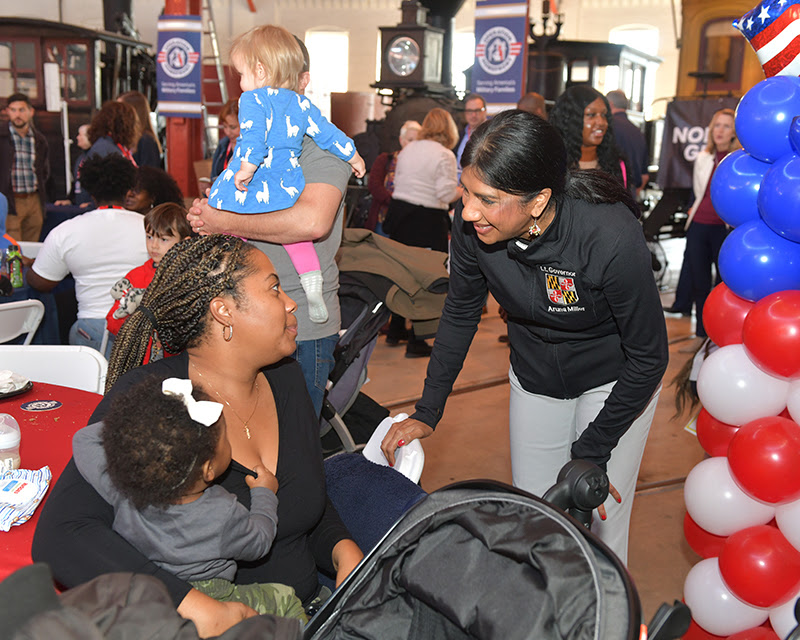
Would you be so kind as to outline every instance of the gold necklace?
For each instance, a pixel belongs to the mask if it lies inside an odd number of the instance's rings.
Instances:
[[[251,434],[248,425],[255,413],[260,399],[259,386],[257,378],[255,380],[255,385],[257,397],[254,407],[250,415],[245,422],[238,413],[228,401],[220,395],[210,380],[206,379],[193,362],[189,362],[196,372],[203,380],[207,382],[213,392],[225,405],[229,407],[236,417],[243,423],[246,436],[249,441],[251,438]]]

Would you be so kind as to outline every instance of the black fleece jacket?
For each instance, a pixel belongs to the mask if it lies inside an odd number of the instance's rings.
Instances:
[[[651,260],[639,222],[623,204],[595,205],[566,197],[558,206],[556,217],[542,235],[529,243],[518,240],[487,246],[478,239],[472,225],[461,220],[461,207],[457,207],[452,236],[449,289],[428,370],[424,391],[413,417],[435,428],[474,335],[488,290],[507,312],[512,366],[524,389],[530,392],[561,399],[574,398],[595,387],[617,381],[601,412],[572,447],[572,455],[605,466],[615,445],[649,401],[659,385],[668,361],[667,335],[661,304],[652,271]]]

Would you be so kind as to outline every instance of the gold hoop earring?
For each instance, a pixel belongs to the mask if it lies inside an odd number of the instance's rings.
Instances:
[[[230,342],[232,340],[233,332],[233,326],[231,325],[225,325],[222,329],[222,334],[223,338],[226,342]],[[226,337],[226,329],[230,330],[229,334]]]

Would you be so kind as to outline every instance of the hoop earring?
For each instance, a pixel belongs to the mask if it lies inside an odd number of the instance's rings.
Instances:
[[[231,325],[225,325],[222,329],[222,334],[223,338],[226,342],[230,342],[232,340],[233,332],[233,326]],[[226,337],[226,329],[230,330],[229,334]]]
[[[541,234],[541,230],[539,226],[538,227],[538,222],[535,222],[529,227],[528,232],[529,238],[537,237]]]

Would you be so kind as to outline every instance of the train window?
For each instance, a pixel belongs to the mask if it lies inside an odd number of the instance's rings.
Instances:
[[[707,91],[723,91],[738,90],[740,86],[745,47],[744,40],[739,32],[731,25],[735,17],[716,18],[703,26],[701,33],[698,67],[700,71],[716,72],[722,74],[722,78],[710,80],[707,86]],[[697,91],[702,90],[699,81]]]
[[[0,41],[0,95],[6,96],[18,91],[26,94],[33,100],[39,98],[36,56],[36,47],[32,41],[13,40]]]
[[[47,42],[45,46],[46,55],[49,61],[57,63],[61,71],[61,82],[64,99],[70,103],[89,103],[90,71],[88,67],[89,54],[88,45],[84,43],[65,42],[61,40]]]

